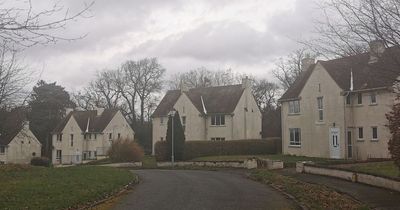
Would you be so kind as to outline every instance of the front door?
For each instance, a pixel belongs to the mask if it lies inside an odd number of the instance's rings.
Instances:
[[[348,151],[347,156],[350,160],[351,159],[353,155],[352,154],[353,150],[352,152],[352,133],[351,131],[347,131],[347,149]]]
[[[329,138],[330,152],[330,158],[339,159],[340,157],[340,129],[338,128],[330,128]]]

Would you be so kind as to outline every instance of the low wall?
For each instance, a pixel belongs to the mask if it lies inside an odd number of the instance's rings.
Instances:
[[[400,181],[388,178],[357,172],[327,167],[314,165],[309,162],[297,162],[296,165],[296,171],[300,173],[307,173],[334,177],[354,182],[362,183],[370,185],[389,189],[394,190],[400,192]]]

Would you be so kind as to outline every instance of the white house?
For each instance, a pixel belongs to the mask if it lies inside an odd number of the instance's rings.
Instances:
[[[53,164],[75,164],[84,162],[89,160],[93,160],[99,157],[105,157],[113,141],[117,139],[134,139],[134,131],[119,110],[111,109],[97,108],[96,110],[84,111],[74,111],[68,109],[64,120],[57,125],[52,134],[52,143],[53,147],[52,160]]]
[[[188,89],[182,86],[180,90],[169,90],[164,97],[152,115],[153,133],[153,155],[154,153],[154,144],[158,141],[162,141],[166,140],[168,113],[174,109],[179,112],[185,132],[186,141],[201,140],[220,141],[231,140],[254,139],[261,139],[261,124],[262,118],[261,113],[251,92],[251,84],[249,79],[245,78],[241,84],[235,85],[199,88]]]

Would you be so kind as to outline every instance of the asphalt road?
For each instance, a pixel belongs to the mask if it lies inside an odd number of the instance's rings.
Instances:
[[[223,210],[224,209],[244,209],[248,210],[257,209],[297,209],[296,205],[290,200],[266,185],[250,180],[244,177],[243,173],[238,173],[226,171],[210,171],[188,170],[135,170],[134,173],[139,175],[140,182],[133,191],[120,200],[114,209],[139,209],[144,210],[163,209],[186,210],[209,209]]]

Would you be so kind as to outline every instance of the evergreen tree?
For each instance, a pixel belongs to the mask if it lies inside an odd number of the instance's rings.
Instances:
[[[392,135],[388,143],[389,147],[389,151],[395,163],[399,168],[400,170],[400,103],[395,103],[392,108],[392,111],[386,115],[387,118],[389,122],[388,125],[387,125]],[[400,96],[398,96],[397,100],[399,100]]]
[[[174,152],[174,159],[180,161],[178,160],[183,160],[184,149],[185,139],[184,131],[181,122],[180,117],[178,112],[176,110],[174,117],[169,117],[168,121],[167,136],[166,140],[167,142],[167,154],[169,159],[171,159],[172,145],[172,122],[173,122]]]

